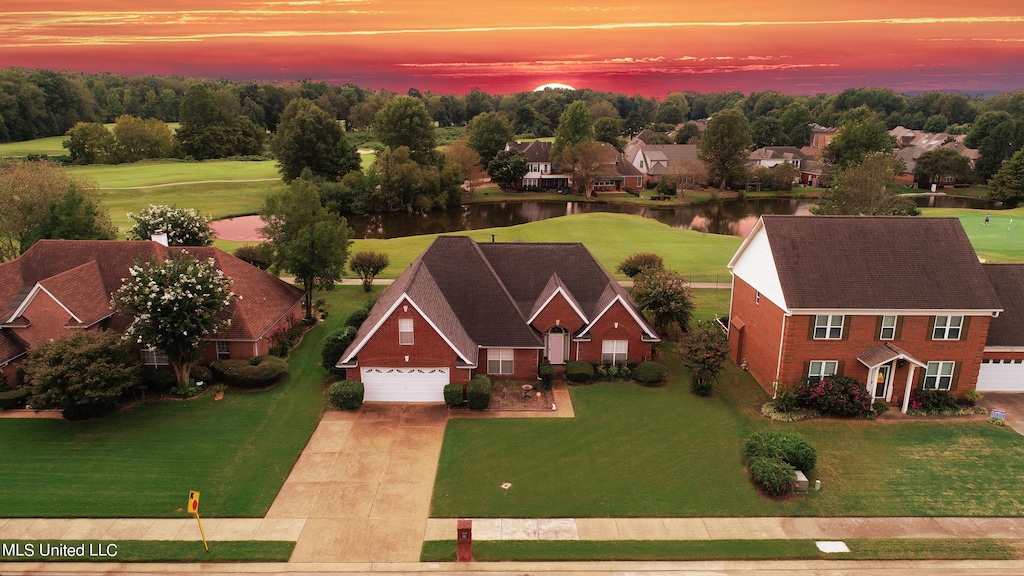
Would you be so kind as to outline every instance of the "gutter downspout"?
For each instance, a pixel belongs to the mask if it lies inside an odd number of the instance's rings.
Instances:
[[[776,372],[775,378],[773,384],[773,392],[772,399],[776,399],[779,385],[779,379],[781,372],[781,366],[783,355],[783,347],[788,323],[787,321],[790,316],[791,318],[791,312],[786,311],[783,317],[782,328],[780,338]]]

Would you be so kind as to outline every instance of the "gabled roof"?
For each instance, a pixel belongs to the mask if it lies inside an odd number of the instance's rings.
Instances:
[[[1004,346],[1019,347],[1024,346],[1024,264],[999,264],[985,263],[982,267],[1003,307],[1003,312],[991,320],[985,346]]]
[[[219,339],[255,340],[270,330],[284,314],[302,299],[303,291],[217,248],[209,247],[166,247],[151,241],[54,240],[41,240],[15,260],[0,264],[0,309],[6,310],[3,321],[17,321],[17,314],[37,292],[44,290],[68,310],[71,321],[69,325],[87,327],[105,318],[112,317],[108,328],[124,330],[133,319],[113,313],[109,305],[111,294],[119,288],[135,263],[164,258],[176,253],[187,252],[201,259],[212,258],[225,275],[233,280],[232,291],[241,296],[240,300],[231,304],[225,316],[231,316],[231,325],[222,333],[214,336]]]
[[[792,160],[805,160],[809,158],[801,149],[793,146],[767,146],[753,151],[749,156],[749,160],[762,160],[779,159],[791,161]]]
[[[0,329],[0,367],[4,366],[11,361],[16,359],[27,353],[28,347],[26,343],[12,330],[8,329]]]
[[[522,152],[526,157],[527,161],[532,162],[550,162],[551,151],[553,144],[552,142],[533,141],[529,142],[507,142],[506,149],[516,149]]]
[[[411,301],[466,363],[475,363],[477,347],[543,348],[543,336],[529,324],[531,319],[555,295],[561,293],[584,321],[592,323],[618,298],[634,313],[635,308],[627,293],[581,243],[478,243],[465,236],[441,236],[383,292],[352,343],[339,360],[339,366],[349,366],[364,346],[403,300]],[[637,321],[649,337],[655,341],[658,337],[642,315],[636,312]]]
[[[843,216],[792,216],[764,215],[729,264],[733,268],[755,235],[766,234],[786,306],[791,310],[951,310],[994,312],[1002,307],[958,219],[950,218]]]

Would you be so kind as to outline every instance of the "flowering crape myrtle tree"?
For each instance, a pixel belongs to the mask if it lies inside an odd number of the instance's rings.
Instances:
[[[126,337],[135,338],[138,343],[166,352],[179,386],[187,385],[191,367],[200,357],[202,341],[206,336],[228,326],[231,321],[223,316],[226,307],[239,297],[231,291],[231,282],[216,265],[212,258],[203,262],[183,251],[161,262],[138,263],[130,269],[130,276],[113,295],[111,305],[116,311],[134,316],[135,321],[126,332]]]
[[[151,205],[138,214],[128,213],[127,216],[135,222],[128,233],[129,239],[142,240],[149,240],[155,232],[160,231],[167,232],[169,246],[211,246],[215,237],[209,224],[211,219],[194,209],[183,209],[175,208],[164,205]]]

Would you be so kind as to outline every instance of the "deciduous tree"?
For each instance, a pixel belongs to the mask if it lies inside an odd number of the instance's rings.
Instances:
[[[618,264],[616,270],[630,278],[634,278],[647,271],[660,270],[664,269],[664,260],[659,254],[638,252],[631,254],[624,260]]]
[[[487,171],[493,181],[499,185],[502,189],[507,189],[516,181],[520,179],[528,173],[528,164],[525,155],[517,149],[501,150],[487,166]]]
[[[861,163],[839,171],[833,179],[832,186],[827,195],[810,208],[812,213],[823,215],[916,215],[920,213],[913,201],[898,194],[902,187],[895,179],[895,175],[901,171],[901,161],[885,151],[868,155]]]
[[[143,119],[135,116],[123,115],[117,118],[113,131],[118,143],[125,162],[134,162],[145,159],[164,158],[171,156],[174,141],[172,132],[164,121],[154,118]]]
[[[1000,169],[989,182],[989,195],[994,200],[999,200],[1015,206],[1024,200],[1024,149],[1018,151],[1008,160],[1004,161]]]
[[[133,360],[128,343],[118,333],[111,331],[75,330],[66,335],[33,348],[24,367],[27,385],[32,387],[31,407],[37,410],[52,408],[62,409],[64,417],[69,420],[90,418],[104,415],[116,409],[123,394],[138,383],[141,370],[138,362]]]
[[[507,143],[516,136],[512,125],[504,114],[496,112],[487,112],[477,116],[470,121],[467,127],[468,145],[479,154],[481,161],[485,164],[490,162],[498,152],[504,149]]]
[[[89,239],[112,240],[116,238],[117,230],[110,219],[108,210],[93,194],[80,192],[72,185],[61,199],[54,202],[49,206],[48,216],[32,231],[26,241],[25,250],[40,239],[88,240]]]
[[[560,163],[569,173],[575,186],[582,191],[583,195],[588,197],[593,195],[596,181],[603,177],[609,177],[614,175],[614,166],[615,156],[614,151],[609,145],[590,140],[580,142],[563,150]]]
[[[377,113],[374,123],[374,128],[380,141],[393,149],[403,146],[409,147],[411,159],[421,164],[431,164],[435,157],[436,136],[434,124],[423,102],[419,99],[408,96],[398,96],[393,98]]]
[[[914,170],[914,174],[918,181],[920,187],[927,188],[932,183],[941,183],[944,177],[949,176],[962,183],[969,183],[973,178],[973,170],[968,158],[949,148],[938,148],[922,153],[918,158]]]
[[[102,124],[94,122],[79,122],[67,132],[67,139],[62,142],[62,147],[67,149],[73,164],[79,165],[100,164],[114,164],[119,161],[118,144],[114,135]]]
[[[384,253],[369,251],[361,251],[352,255],[349,264],[350,269],[360,277],[364,291],[369,292],[371,291],[374,278],[389,266],[390,262],[388,254]]]
[[[228,326],[230,321],[224,317],[225,310],[237,297],[231,290],[231,282],[217,266],[213,258],[202,261],[181,250],[162,261],[154,260],[132,266],[124,283],[112,296],[111,306],[117,311],[136,318],[124,335],[139,343],[166,353],[179,386],[187,386],[191,367],[200,359],[203,341],[208,336]]]
[[[893,137],[888,134],[885,124],[878,119],[871,113],[861,118],[852,119],[843,125],[824,150],[823,157],[826,162],[840,169],[845,169],[862,162],[866,156],[875,153],[890,153],[893,147]]]
[[[685,332],[695,308],[689,286],[683,277],[674,271],[653,269],[644,272],[635,277],[631,295],[638,307],[647,313],[655,328],[664,337],[671,337],[679,331]]]
[[[691,391],[701,396],[707,396],[711,394],[714,384],[725,365],[728,359],[729,349],[727,336],[720,326],[715,322],[706,320],[698,323],[696,327],[685,335],[680,343],[680,350],[682,361],[692,371]]]
[[[278,167],[284,181],[289,182],[300,177],[305,169],[309,169],[312,176],[336,182],[348,172],[361,170],[361,161],[356,147],[349,142],[339,122],[311,101],[300,98],[290,102],[281,117],[277,132],[271,143],[271,148],[277,160]]]
[[[135,222],[127,234],[131,239],[140,240],[150,240],[157,231],[163,231],[168,235],[168,246],[207,246],[213,243],[214,235],[210,225],[210,217],[203,215],[195,209],[176,208],[163,205],[150,205],[138,214],[128,213],[127,217]]]
[[[305,292],[305,307],[307,320],[312,319],[312,293],[314,289],[333,290],[335,282],[340,279],[344,270],[353,231],[342,216],[327,211],[322,205],[318,191],[313,182],[296,179],[288,189],[269,195],[260,211],[260,216],[265,225],[260,231],[274,247],[275,257],[272,269],[291,272],[302,285]]]
[[[595,133],[590,113],[584,101],[576,101],[566,107],[559,117],[559,123],[554,134],[555,139],[551,150],[550,159],[553,164],[562,165],[562,152],[583,142],[595,140]]]
[[[723,191],[729,178],[739,174],[742,170],[747,159],[752,142],[748,120],[739,109],[727,109],[716,113],[709,121],[698,147],[698,156],[707,166],[710,179],[719,182],[719,188]]]

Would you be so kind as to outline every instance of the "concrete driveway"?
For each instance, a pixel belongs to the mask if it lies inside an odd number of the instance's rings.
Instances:
[[[990,392],[986,392],[979,404],[988,409],[991,414],[991,410],[1002,410],[1006,415],[1006,422],[1020,434],[1024,434],[1024,393]]]
[[[329,412],[324,416],[268,513],[266,518],[305,520],[290,562],[415,562],[419,560],[448,410],[445,405],[397,404],[364,404],[357,412]]]

